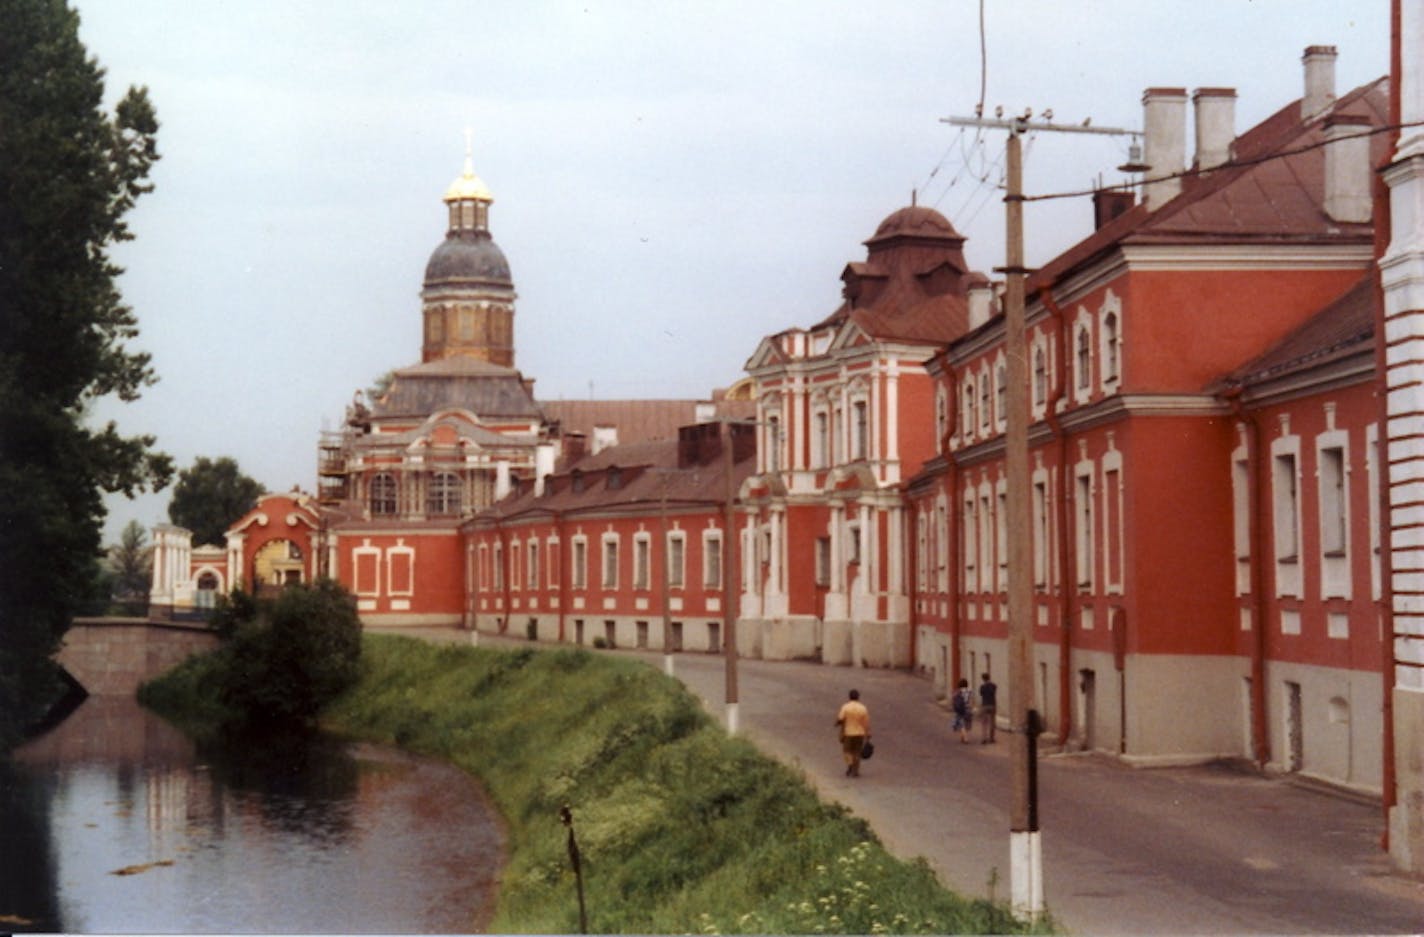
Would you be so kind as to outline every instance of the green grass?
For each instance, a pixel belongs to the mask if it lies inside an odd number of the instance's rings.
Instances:
[[[804,778],[718,727],[682,685],[640,662],[577,650],[504,650],[434,645],[402,637],[367,635],[361,681],[327,710],[322,723],[342,734],[387,743],[454,762],[480,779],[508,824],[509,857],[491,930],[515,933],[573,933],[579,926],[575,884],[558,809],[569,805],[582,855],[590,930],[610,933],[1019,933],[1024,928],[999,904],[956,896],[939,885],[928,865],[889,857],[864,822],[818,799]]]

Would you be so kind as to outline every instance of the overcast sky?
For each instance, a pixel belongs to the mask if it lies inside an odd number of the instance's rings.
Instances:
[[[516,362],[542,399],[657,397],[702,398],[737,379],[762,335],[819,321],[839,303],[840,273],[885,216],[912,200],[940,209],[967,238],[968,261],[982,271],[1003,263],[1002,134],[963,132],[941,118],[971,114],[981,94],[979,0],[759,0],[742,3],[468,0],[399,3],[280,0],[73,0],[81,13],[81,39],[107,70],[110,103],[130,84],[147,85],[161,122],[155,188],[130,217],[137,240],[119,249],[124,297],[135,309],[161,381],[136,404],[98,407],[127,433],[151,432],[183,468],[197,457],[229,455],[270,490],[314,489],[318,432],[337,425],[355,389],[420,358],[420,286],[426,260],[445,234],[442,194],[462,168],[467,127],[472,129],[474,168],[495,195],[490,229],[509,260],[517,291]],[[1388,0],[985,0],[986,109],[1053,111],[1055,121],[1141,129],[1141,92],[1149,86],[1236,87],[1238,133],[1302,94],[1301,51],[1312,43],[1338,46],[1337,87],[1341,93],[1387,72]],[[1056,133],[1029,138],[1024,179],[1031,195],[1120,180],[1128,139]],[[1026,213],[1028,262],[1041,264],[1091,230],[1087,198],[1030,204]],[[128,521],[165,522],[168,492],[135,500],[111,499],[106,542]]]

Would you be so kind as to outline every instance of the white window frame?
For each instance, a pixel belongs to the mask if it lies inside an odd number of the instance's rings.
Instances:
[[[717,590],[723,588],[723,578],[725,574],[725,561],[722,546],[725,539],[720,529],[709,529],[702,533],[702,583],[705,590]]]
[[[1315,442],[1316,476],[1319,543],[1319,571],[1322,597],[1348,599],[1353,595],[1350,561],[1350,495],[1351,489],[1350,450],[1347,430],[1335,430],[1318,436]]]
[[[1300,494],[1301,478],[1300,440],[1298,436],[1284,436],[1273,441],[1270,449],[1271,471],[1272,553],[1276,566],[1276,593],[1278,597],[1298,597],[1302,595]]]
[[[1075,572],[1075,586],[1080,593],[1091,593],[1094,588],[1096,568],[1095,556],[1097,540],[1095,526],[1097,513],[1095,504],[1096,490],[1096,467],[1092,461],[1081,461],[1074,467],[1074,479],[1073,519],[1076,567]]]
[[[611,532],[602,535],[601,540],[600,569],[600,580],[602,588],[607,591],[618,589],[619,585],[621,559],[619,556],[620,538],[619,534]]]
[[[571,587],[576,590],[586,590],[588,581],[587,574],[588,543],[585,535],[579,534],[572,537],[571,570]]]
[[[679,530],[673,530],[668,532],[666,545],[667,580],[668,588],[682,590],[685,586],[686,538],[684,531]]]
[[[1099,360],[1100,387],[1104,394],[1115,393],[1121,385],[1123,364],[1122,351],[1125,346],[1122,339],[1123,315],[1121,298],[1109,289],[1099,312],[1098,330],[1099,340],[1098,356]]]
[[[634,590],[647,591],[651,589],[652,583],[652,574],[651,567],[652,563],[651,536],[645,532],[639,532],[634,535],[633,542],[633,575],[632,586]]]

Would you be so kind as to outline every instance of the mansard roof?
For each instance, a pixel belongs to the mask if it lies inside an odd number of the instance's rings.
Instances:
[[[1330,218],[1324,210],[1325,123],[1333,114],[1363,117],[1371,127],[1383,127],[1388,119],[1388,79],[1382,78],[1345,94],[1330,108],[1308,120],[1301,120],[1301,103],[1297,99],[1234,140],[1231,161],[1217,168],[1184,175],[1180,194],[1155,210],[1142,203],[1134,206],[1046,264],[1028,279],[1030,294],[1126,245],[1186,245],[1368,243],[1373,236],[1370,223],[1341,223]],[[1388,149],[1387,134],[1375,134],[1370,143],[1372,165],[1378,165]]]
[[[397,370],[385,395],[373,403],[373,415],[376,419],[423,416],[445,408],[462,408],[479,415],[481,419],[499,418],[540,419],[542,415],[529,386],[519,371],[463,355],[457,355]]]

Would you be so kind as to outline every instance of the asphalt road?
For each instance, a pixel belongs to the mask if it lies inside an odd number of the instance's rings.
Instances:
[[[1424,933],[1424,883],[1395,874],[1380,844],[1384,815],[1376,804],[1221,766],[1135,769],[1096,755],[1042,755],[1039,766],[1044,891],[1048,909],[1060,926],[1076,934],[1349,934]],[[1000,732],[997,745],[961,744],[950,728],[950,715],[932,699],[927,682],[903,672],[743,660],[739,665],[740,733],[799,771],[829,800],[841,802],[867,821],[894,855],[926,858],[947,886],[962,893],[1008,898],[1010,746],[1023,740]],[[835,712],[853,685],[871,712],[876,751],[859,778],[845,778],[834,726]],[[720,720],[724,714],[724,663],[717,657],[685,653],[674,658],[674,672]],[[467,632],[424,636],[469,641]],[[662,666],[661,654],[644,654],[651,666]]]

